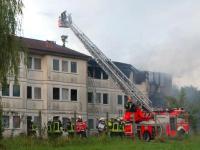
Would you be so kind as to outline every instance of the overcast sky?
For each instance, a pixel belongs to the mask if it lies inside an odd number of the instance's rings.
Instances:
[[[131,64],[137,68],[142,70],[146,70],[170,73],[174,78],[174,82],[180,86],[189,85],[200,87],[200,4],[200,0],[24,0],[25,8],[24,7],[23,28],[23,36],[36,39],[56,41],[59,44],[61,44],[60,36],[64,34],[69,36],[67,46],[75,50],[88,54],[82,45],[69,29],[64,29],[58,28],[57,23],[58,17],[62,11],[66,10],[72,14],[72,18],[75,24],[111,59],[115,61],[119,61]]]

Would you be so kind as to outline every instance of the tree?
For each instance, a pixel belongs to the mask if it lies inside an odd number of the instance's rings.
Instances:
[[[23,4],[22,0],[0,0],[0,83],[2,83],[2,81],[6,81],[6,77],[9,76],[14,76],[16,80],[17,79],[18,73],[18,68],[20,61],[20,53],[19,53],[22,49],[20,42],[20,39],[15,36],[20,33],[21,29],[21,20]]]
[[[2,117],[3,119],[2,114],[3,116],[2,104],[0,102],[0,141],[3,137],[3,128]]]

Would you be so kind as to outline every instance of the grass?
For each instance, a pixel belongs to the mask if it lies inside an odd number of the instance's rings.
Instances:
[[[75,139],[63,138],[59,138],[51,140],[43,139],[36,139],[28,137],[20,137],[3,139],[0,143],[0,150],[135,150],[133,149],[142,150],[199,150],[200,148],[200,136],[192,136],[194,137],[189,137],[182,139],[184,140],[171,139],[163,140],[158,139],[150,142],[146,142],[135,139],[136,140],[124,138],[123,139],[119,138],[98,137],[90,137],[86,139],[81,139],[77,138]]]

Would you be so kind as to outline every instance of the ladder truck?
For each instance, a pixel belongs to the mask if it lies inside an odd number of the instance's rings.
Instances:
[[[71,14],[69,14],[65,11],[59,16],[58,26],[62,28],[70,28],[76,36],[82,43],[98,64],[117,85],[129,98],[128,102],[126,106],[126,111],[123,118],[124,123],[124,134],[128,136],[132,136],[136,133],[138,134],[139,138],[143,138],[144,140],[149,141],[150,139],[154,139],[156,135],[158,135],[160,132],[161,123],[158,123],[159,119],[155,119],[156,114],[160,114],[157,112],[155,112],[152,106],[152,103],[148,97],[140,91],[132,81],[130,81],[126,75],[108,58],[106,56],[80,29],[76,26],[72,20]]]

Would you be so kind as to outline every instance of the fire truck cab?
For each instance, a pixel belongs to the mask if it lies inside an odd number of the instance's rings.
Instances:
[[[159,124],[161,124],[163,131],[167,136],[171,137],[182,136],[189,133],[189,125],[188,118],[189,116],[187,112],[182,108],[174,108],[170,110],[160,111],[155,111],[156,115],[156,119]]]

